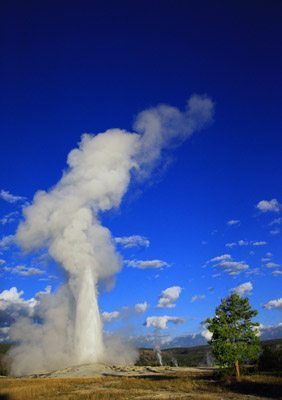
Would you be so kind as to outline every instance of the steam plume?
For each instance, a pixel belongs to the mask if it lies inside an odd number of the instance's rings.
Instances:
[[[100,213],[119,206],[133,176],[143,179],[147,178],[161,158],[162,152],[181,143],[194,132],[198,130],[212,120],[213,104],[209,97],[193,95],[188,101],[185,112],[164,104],[142,112],[137,116],[134,133],[118,129],[111,129],[97,135],[83,134],[78,147],[70,152],[67,159],[68,167],[59,182],[48,191],[39,191],[35,194],[32,204],[24,209],[24,221],[19,225],[16,235],[16,242],[26,251],[47,248],[51,257],[64,268],[68,276],[67,282],[53,295],[45,296],[37,310],[40,323],[35,324],[27,318],[18,321],[11,329],[11,338],[20,343],[11,351],[12,365],[12,373],[16,375],[77,364],[107,360],[107,350],[104,345],[102,324],[97,301],[97,283],[116,274],[121,269],[122,259],[116,252],[113,239],[109,230],[101,225],[99,218]]]

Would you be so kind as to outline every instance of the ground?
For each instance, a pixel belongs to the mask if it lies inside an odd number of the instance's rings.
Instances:
[[[237,383],[232,380],[227,382],[215,378],[215,370],[203,368],[143,367],[89,366],[69,368],[51,373],[22,378],[0,377],[0,400],[49,400],[53,399],[70,400],[122,400],[134,399],[145,400],[163,400],[167,399],[196,400],[259,400],[282,399],[282,377],[267,375],[254,375],[242,378],[241,382]],[[93,376],[82,376],[89,374]]]

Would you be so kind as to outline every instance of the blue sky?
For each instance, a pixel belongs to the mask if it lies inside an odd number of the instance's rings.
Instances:
[[[126,265],[116,277],[116,284],[110,291],[100,288],[100,306],[102,311],[119,311],[123,316],[106,325],[107,330],[124,329],[135,334],[144,334],[153,330],[142,325],[147,317],[168,315],[185,319],[181,324],[168,324],[167,334],[177,335],[201,331],[201,321],[212,314],[220,299],[228,294],[230,289],[249,282],[254,286],[249,294],[252,305],[259,310],[258,320],[265,325],[278,325],[281,321],[281,306],[262,308],[269,301],[281,298],[282,258],[280,227],[282,222],[281,153],[281,85],[282,54],[280,50],[282,5],[275,1],[250,1],[243,2],[199,1],[87,2],[77,4],[30,1],[24,4],[18,1],[2,4],[1,21],[1,125],[0,189],[25,199],[15,199],[1,193],[1,238],[14,234],[21,215],[22,204],[31,201],[36,190],[51,188],[61,177],[69,151],[76,146],[83,132],[97,133],[115,127],[130,130],[137,114],[144,109],[164,102],[182,109],[187,98],[194,93],[207,94],[215,103],[214,122],[206,129],[196,133],[171,154],[170,163],[163,173],[142,184],[131,186],[120,207],[101,216],[102,223],[111,230],[113,237],[139,235],[148,239],[151,245],[126,248],[116,245],[125,260],[161,260],[168,264],[161,268],[133,268]],[[36,254],[23,255],[15,245],[2,250],[1,292],[16,286],[26,301],[50,284],[55,291],[65,278],[63,271],[50,260]],[[156,308],[161,291],[174,286],[181,286],[182,290],[173,308]],[[122,308],[145,302],[151,305],[145,313],[123,312]],[[228,265],[219,262],[243,263],[238,275],[231,275]],[[224,254],[222,261],[209,261]],[[192,296],[206,296],[192,302]],[[6,222],[5,215],[15,212]],[[228,224],[232,220],[240,222]]]

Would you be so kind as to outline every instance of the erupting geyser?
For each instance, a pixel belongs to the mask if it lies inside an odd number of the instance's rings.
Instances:
[[[147,179],[162,155],[163,151],[181,143],[195,131],[200,129],[211,120],[213,112],[213,102],[205,96],[194,95],[189,100],[185,111],[181,112],[176,108],[164,105],[144,111],[138,115],[134,128],[137,133],[131,133],[116,128],[96,135],[84,134],[78,147],[70,152],[67,159],[68,167],[59,182],[47,192],[39,191],[35,194],[32,204],[24,208],[24,221],[19,225],[16,235],[16,242],[26,251],[46,248],[50,256],[66,270],[68,277],[67,282],[54,294],[43,296],[37,310],[39,323],[27,318],[20,319],[11,329],[11,339],[19,343],[10,353],[12,364],[12,373],[17,375],[89,362],[109,361],[109,353],[104,345],[102,324],[97,301],[97,283],[101,280],[109,278],[118,272],[122,264],[121,258],[117,253],[109,230],[101,225],[99,215],[103,212],[119,206],[133,176],[139,180]],[[118,356],[118,350],[113,353]]]

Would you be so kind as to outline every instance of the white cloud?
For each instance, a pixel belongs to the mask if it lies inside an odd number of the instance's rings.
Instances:
[[[2,239],[0,241],[0,248],[4,250],[8,249],[11,244],[13,243],[14,239],[14,235],[9,235],[2,237]]]
[[[152,327],[156,329],[167,329],[167,324],[170,322],[174,324],[179,324],[184,322],[184,319],[179,317],[169,316],[150,316],[152,317],[147,317],[145,324],[146,327],[148,328]]]
[[[160,308],[171,308],[175,307],[175,306],[174,302],[178,299],[181,293],[182,289],[181,287],[177,286],[172,286],[162,291],[160,297],[159,295],[159,299],[157,307]]]
[[[236,246],[248,246],[249,244],[249,242],[245,240],[241,240],[243,239],[239,240],[236,242],[226,243],[225,246],[231,248],[235,247]]]
[[[125,260],[125,264],[129,267],[141,269],[155,269],[162,268],[170,266],[171,265],[166,262],[161,260],[156,259],[154,260]]]
[[[272,262],[267,262],[265,265],[265,267],[270,268],[278,268],[281,266],[279,264]]]
[[[242,284],[232,289],[231,288],[231,292],[237,293],[238,295],[242,296],[246,294],[250,294],[253,289],[253,286],[251,282],[246,282]]]
[[[143,303],[139,303],[135,304],[134,309],[136,313],[143,313],[147,311],[149,307],[149,305],[146,301]]]
[[[282,275],[282,271],[280,270],[276,270],[272,272],[272,275],[277,276],[278,276]]]
[[[243,261],[228,261],[224,262],[221,262],[218,266],[223,268],[225,272],[229,274],[230,275],[238,275],[240,272],[245,271],[248,269],[249,269],[249,265]]]
[[[41,275],[46,273],[38,268],[32,267],[27,267],[24,265],[19,265],[15,267],[9,267],[5,266],[3,269],[3,271],[7,272],[11,272],[13,274],[21,276],[30,276]]]
[[[105,323],[106,322],[110,322],[114,319],[116,319],[120,317],[120,312],[118,311],[115,311],[111,312],[104,312],[102,313],[102,317]]]
[[[267,309],[282,309],[282,298],[278,298],[278,299],[271,300],[265,304],[264,305],[263,307]]]
[[[6,225],[6,224],[14,222],[16,218],[16,217],[20,214],[16,211],[9,213],[3,216],[0,220],[0,224],[2,225]]]
[[[231,248],[238,246],[242,247],[243,246],[253,245],[254,246],[263,246],[267,244],[267,242],[265,241],[252,241],[250,242],[246,240],[241,239],[236,242],[232,242],[228,243],[225,244],[226,247]]]
[[[39,303],[35,298],[33,298],[26,300],[23,297],[24,291],[18,291],[17,287],[13,287],[8,290],[4,290],[4,291],[0,293],[0,315],[1,325],[4,326],[10,325],[21,317],[23,316],[27,316],[31,317],[34,313],[35,306]]]
[[[251,243],[253,244],[251,245],[256,246],[263,246],[269,244],[265,241],[256,241]]]
[[[277,228],[270,230],[269,234],[270,233],[272,235],[277,235],[281,233],[279,232],[281,232],[279,228]]]
[[[191,303],[195,303],[193,302],[200,300],[205,299],[206,296],[204,295],[194,295],[191,299]]]
[[[212,258],[209,262],[218,262],[227,260],[231,260],[231,258],[232,258],[230,254],[223,254],[223,255]]]
[[[203,337],[208,341],[210,341],[211,340],[213,335],[212,332],[208,331],[210,330],[205,329],[201,332],[201,336]]]
[[[236,226],[240,225],[240,220],[229,220],[228,222],[227,220],[227,225],[230,226],[235,226],[238,225]]]
[[[282,217],[278,217],[280,218],[276,218],[269,223],[269,226],[278,225],[282,224]]]
[[[125,248],[142,247],[146,247],[146,248],[150,246],[150,242],[146,237],[138,235],[133,235],[131,236],[117,237],[114,239],[117,244],[119,244]]]
[[[246,270],[249,269],[249,265],[244,261],[234,261],[230,254],[226,254],[219,256],[215,257],[208,261],[208,263],[213,263],[213,266],[221,269],[226,273],[232,276],[237,275]]]
[[[281,208],[281,205],[276,198],[271,200],[261,200],[256,206],[257,209],[264,213],[269,212],[280,212]]]
[[[27,197],[20,196],[16,196],[10,193],[9,191],[1,190],[0,193],[0,198],[5,201],[9,203],[13,204],[20,201],[24,201],[26,198]]]

